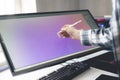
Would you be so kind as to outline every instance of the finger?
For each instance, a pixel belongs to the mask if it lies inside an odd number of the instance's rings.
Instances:
[[[67,38],[65,37],[69,37],[69,34],[65,31],[64,30],[61,34],[61,36]]]
[[[60,39],[61,37],[64,38],[69,37],[69,34],[65,31],[59,31],[57,34]]]
[[[68,24],[66,25],[64,25],[61,29],[61,30],[65,30],[70,26]]]
[[[60,39],[62,36],[62,34],[61,36],[62,31],[59,31],[57,34]]]

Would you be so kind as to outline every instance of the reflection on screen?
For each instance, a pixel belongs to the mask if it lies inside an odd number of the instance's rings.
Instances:
[[[67,24],[71,24],[79,20],[82,20],[82,22],[75,27],[78,29],[90,29],[90,27],[88,24],[88,23],[82,14],[70,14],[72,15],[67,15],[51,16],[41,17],[23,18],[15,19],[1,20],[0,22],[1,26],[0,27],[0,31],[3,37],[5,44],[10,55],[12,61],[16,69],[27,66],[43,62],[58,58],[62,57],[78,52],[91,48],[91,46],[82,46],[78,40],[75,40],[68,38],[63,39],[58,37],[57,34],[63,25]]]

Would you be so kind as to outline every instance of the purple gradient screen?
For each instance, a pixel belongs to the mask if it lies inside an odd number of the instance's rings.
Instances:
[[[76,25],[77,30],[78,29],[82,28],[83,29],[90,29],[90,27],[87,23],[84,17],[80,14],[72,14],[70,15],[66,15],[52,16],[40,17],[24,18],[5,20],[1,20],[0,23],[2,25],[0,30],[4,40],[6,46],[9,53],[11,59],[16,69],[19,68],[25,67],[31,65],[36,64],[54,59],[66,56],[67,55],[74,54],[74,53],[89,49],[92,46],[85,46],[81,45],[79,40],[75,40],[68,38],[59,38],[57,35],[63,25],[67,24],[71,24],[81,19],[82,21],[80,24]]]

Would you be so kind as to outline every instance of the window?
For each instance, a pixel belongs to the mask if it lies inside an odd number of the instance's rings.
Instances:
[[[36,12],[36,0],[17,0],[15,1],[16,9],[16,13],[27,13]]]
[[[36,12],[36,0],[0,0],[0,15],[12,14],[21,13],[27,13]]]
[[[14,0],[0,0],[0,15],[10,14],[14,14],[15,12],[15,5]]]

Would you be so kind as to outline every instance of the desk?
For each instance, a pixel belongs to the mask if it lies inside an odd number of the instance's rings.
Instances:
[[[39,79],[39,78],[44,76],[48,74],[56,69],[60,68],[62,66],[58,65],[56,66],[54,66],[42,69],[28,73],[16,76],[13,77],[9,69],[0,73],[0,80],[34,80]],[[105,71],[91,67],[91,68],[79,75],[72,80],[94,80],[99,76],[102,74],[105,74],[113,76],[118,77],[118,75],[110,72]]]
[[[110,75],[111,76],[118,77],[118,75],[107,71],[102,70],[95,68],[91,67],[90,69],[84,72],[73,79],[74,80],[94,80],[100,76],[102,74]]]
[[[25,74],[19,75],[13,77],[10,71],[10,69],[8,69],[2,72],[0,72],[0,80],[34,80],[39,79],[39,78],[44,76],[64,66],[62,65],[68,63],[71,61],[65,61],[67,62],[63,63],[53,66],[45,68],[30,72]],[[105,74],[113,76],[118,77],[118,75],[113,73],[98,69],[91,67],[90,69],[84,72],[78,76],[73,79],[74,80],[94,80],[95,79],[102,74]],[[90,55],[85,56],[80,58],[74,59],[75,60],[80,62],[86,60],[87,60],[94,57],[104,54],[106,54],[104,53],[109,51],[104,50],[102,51],[101,51],[94,53]]]

